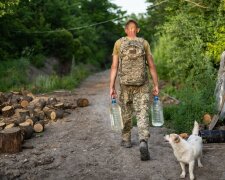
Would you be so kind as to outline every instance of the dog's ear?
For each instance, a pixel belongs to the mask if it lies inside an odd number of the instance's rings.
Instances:
[[[180,141],[179,135],[177,135],[174,140],[175,143],[179,143]]]

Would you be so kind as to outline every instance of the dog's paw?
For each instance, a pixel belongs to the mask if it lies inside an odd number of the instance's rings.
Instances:
[[[202,164],[199,158],[198,163],[198,167],[201,168],[204,166]]]
[[[190,180],[194,180],[195,179],[193,174],[190,174]]]
[[[181,173],[180,178],[183,179],[185,178],[185,173]]]

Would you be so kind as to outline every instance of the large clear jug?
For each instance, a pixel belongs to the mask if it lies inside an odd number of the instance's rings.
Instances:
[[[116,101],[117,100],[113,98],[111,102],[110,111],[110,112],[111,128],[116,131],[118,131],[122,129],[123,127],[123,125],[121,113],[121,109],[119,105]]]
[[[158,96],[154,96],[153,102],[151,108],[151,113],[152,125],[156,127],[158,127],[163,126],[164,122],[163,109],[161,101],[160,101]]]

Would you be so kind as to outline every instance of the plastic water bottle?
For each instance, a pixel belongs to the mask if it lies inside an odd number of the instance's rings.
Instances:
[[[111,126],[112,130],[118,131],[122,129],[123,127],[123,125],[121,113],[121,109],[119,105],[116,101],[117,100],[113,98],[111,103],[110,112]]]
[[[158,127],[162,126],[164,123],[163,109],[162,106],[161,102],[158,97],[159,96],[154,96],[153,105],[152,103],[151,109],[152,125]]]

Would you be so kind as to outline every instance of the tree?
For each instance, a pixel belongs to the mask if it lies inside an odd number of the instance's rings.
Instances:
[[[4,1],[0,2],[0,17],[1,17],[6,14],[12,13],[13,11],[13,9],[12,8],[19,3],[19,0],[2,0]]]

